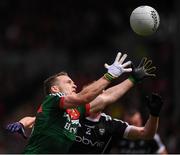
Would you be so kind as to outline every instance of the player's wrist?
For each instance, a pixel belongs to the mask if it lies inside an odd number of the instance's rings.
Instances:
[[[160,113],[160,110],[150,110],[150,115],[154,116],[155,117],[159,117]]]
[[[104,78],[110,82],[112,82],[115,78],[116,80],[116,77],[109,73],[105,73],[104,76]]]
[[[127,78],[134,84],[137,84],[138,82],[138,80],[131,75]]]
[[[159,113],[154,113],[150,112],[150,115],[153,117],[159,117]]]
[[[25,128],[23,124],[20,122],[17,123],[24,129]]]
[[[149,98],[148,96],[146,97],[148,101],[147,104],[147,105],[149,109],[149,111],[152,116],[159,117],[162,107],[163,103],[161,96],[157,95],[159,94],[154,93],[153,92]]]

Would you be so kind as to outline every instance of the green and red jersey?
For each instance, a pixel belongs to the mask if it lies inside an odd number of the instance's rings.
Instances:
[[[68,153],[70,147],[75,139],[77,131],[78,126],[80,125],[79,120],[82,116],[88,115],[90,107],[89,104],[83,105],[76,108],[67,109],[63,109],[63,104],[65,95],[62,93],[58,93],[54,94],[50,94],[46,96],[44,100],[37,113],[36,118],[35,124],[30,138],[28,143],[25,149],[24,153],[29,153],[33,154],[40,153]]]

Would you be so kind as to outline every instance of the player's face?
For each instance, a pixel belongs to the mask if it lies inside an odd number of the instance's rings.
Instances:
[[[60,92],[62,92],[66,94],[71,94],[76,93],[76,89],[77,87],[74,83],[69,76],[65,75],[63,75],[58,77],[57,76],[57,80],[56,84],[58,87]]]

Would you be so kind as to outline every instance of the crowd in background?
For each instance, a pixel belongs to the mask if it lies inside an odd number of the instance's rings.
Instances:
[[[0,18],[1,22],[0,27],[0,79],[1,83],[0,92],[0,119],[1,123],[0,140],[0,153],[20,153],[27,141],[17,135],[11,135],[5,132],[4,128],[7,123],[15,121],[27,115],[34,116],[38,106],[41,102],[43,95],[43,82],[48,76],[63,70],[68,72],[72,78],[79,87],[78,90],[85,84],[97,79],[107,71],[103,67],[104,62],[111,63],[118,50],[122,52],[128,53],[128,58],[136,65],[144,55],[152,59],[154,64],[157,68],[157,77],[154,79],[149,79],[138,85],[124,96],[120,101],[105,110],[113,116],[120,118],[129,107],[134,106],[140,110],[146,119],[148,112],[145,107],[145,102],[144,97],[154,91],[158,92],[164,99],[165,103],[161,114],[159,132],[160,136],[170,153],[175,153],[180,152],[180,136],[179,132],[180,126],[174,120],[173,114],[175,107],[173,96],[173,86],[172,82],[174,77],[173,66],[173,53],[176,52],[174,45],[174,36],[176,32],[176,18],[173,11],[174,2],[161,5],[164,2],[149,3],[159,10],[161,20],[159,30],[155,35],[145,38],[137,36],[131,29],[129,23],[129,17],[132,10],[139,5],[134,2],[126,1],[128,2],[114,1],[110,2],[102,1],[89,1],[85,2],[69,1],[64,2],[58,1],[26,1],[20,0],[16,1],[4,0],[0,0]],[[168,8],[170,10],[168,15],[165,11]],[[124,77],[115,82],[122,81]]]

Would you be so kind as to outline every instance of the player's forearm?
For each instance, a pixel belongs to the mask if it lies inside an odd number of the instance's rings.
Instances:
[[[134,86],[133,82],[132,82],[128,79],[119,84],[110,88],[103,92],[104,93],[100,95],[94,100],[90,103],[90,112],[95,113],[102,111],[105,107],[112,103],[113,103],[123,96],[128,90]]]
[[[23,124],[24,128],[32,128],[32,126],[33,126],[35,121],[35,117],[25,117],[20,120],[18,121]]]
[[[81,104],[90,102],[94,99],[100,94],[101,94],[104,89],[110,84],[110,80],[109,82],[105,77],[103,77],[98,80],[94,82],[88,86],[84,88],[81,92],[77,94],[81,101]]]
[[[151,115],[150,114],[149,118],[144,127],[144,139],[152,139],[157,131],[158,126],[159,122],[159,117],[155,117]]]
[[[159,118],[158,117],[150,116],[144,127],[139,127],[133,126],[131,127],[127,136],[128,139],[134,139],[132,140],[138,139],[142,139],[146,140],[151,139],[153,138],[157,130]]]
[[[128,79],[126,79],[126,80],[119,84],[110,88],[103,92],[104,100],[104,101],[106,105],[109,104],[116,102],[119,98],[120,98],[129,90],[134,86],[133,82]]]

